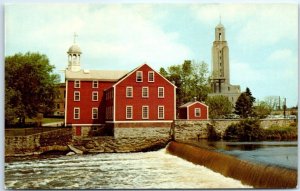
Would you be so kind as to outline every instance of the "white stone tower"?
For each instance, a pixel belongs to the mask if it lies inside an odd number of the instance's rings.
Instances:
[[[213,43],[212,50],[212,72],[213,70],[212,77],[215,79],[220,79],[225,83],[231,84],[230,83],[229,64],[229,51],[227,43],[225,36],[225,30],[224,26],[220,23],[216,26],[215,31],[215,39]]]
[[[229,54],[229,50],[225,36],[225,28],[220,22],[215,28],[215,37],[212,48],[212,72],[210,80],[211,80],[211,86],[213,93],[209,94],[208,96],[222,95],[228,97],[229,101],[235,106],[235,102],[236,102],[240,94],[240,86],[238,85],[231,85],[230,82],[230,77]]]
[[[81,53],[82,53],[80,48],[76,43],[75,39],[77,35],[75,33],[74,35],[74,39],[73,44],[69,49],[67,53],[68,55],[68,68],[66,68],[70,71],[77,72],[75,71],[80,71],[81,69],[80,63],[80,59]]]

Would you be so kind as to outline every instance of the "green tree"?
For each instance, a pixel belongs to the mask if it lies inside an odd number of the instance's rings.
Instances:
[[[55,84],[59,83],[59,76],[53,73],[54,66],[49,64],[49,61],[47,57],[38,53],[29,53],[23,54],[19,53],[5,58],[5,111],[6,123],[10,123],[16,117],[18,117],[21,124],[25,123],[25,117],[34,118],[38,113],[45,113],[51,111],[54,107],[54,99],[58,92]]]
[[[238,99],[235,106],[235,113],[239,115],[239,116],[243,118],[247,118],[253,115],[253,104],[255,100],[255,98],[253,97],[251,92],[249,88],[246,88],[246,91],[241,94]]]
[[[211,119],[214,119],[221,118],[226,115],[230,114],[232,112],[232,108],[233,108],[231,103],[228,99],[228,97],[220,95],[216,95],[216,96],[207,97],[206,102],[205,102],[209,107],[209,115]]]
[[[202,62],[196,63],[186,59],[182,65],[173,65],[169,67],[165,70],[164,68],[160,68],[160,73],[170,81],[175,83],[177,87],[176,93],[177,101],[177,107],[187,102],[193,100],[195,96],[199,101],[203,101],[206,99],[207,95],[210,91],[208,84],[208,67],[206,63]]]
[[[254,98],[256,97],[253,97],[251,92],[249,88],[247,86],[245,93],[249,96],[251,104],[252,104],[252,106],[256,99]]]
[[[271,114],[272,110],[272,109],[266,102],[262,101],[260,103],[259,101],[256,105],[255,107],[254,105],[253,112],[254,116],[259,118],[262,119],[267,117],[267,116]]]

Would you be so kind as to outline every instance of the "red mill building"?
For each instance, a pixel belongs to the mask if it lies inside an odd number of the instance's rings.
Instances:
[[[65,122],[66,126],[72,126],[73,136],[85,137],[101,135],[113,135],[113,127],[169,127],[172,122],[176,117],[176,87],[165,78],[146,64],[140,66],[129,72],[114,70],[109,71],[105,70],[83,70],[80,66],[80,61],[81,51],[78,45],[74,44],[68,49],[68,67],[65,72],[66,89],[65,118]]]

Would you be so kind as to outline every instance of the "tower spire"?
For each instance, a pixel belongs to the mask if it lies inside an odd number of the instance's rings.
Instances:
[[[221,25],[221,21],[222,17],[221,19],[221,13],[219,16],[219,22]]]

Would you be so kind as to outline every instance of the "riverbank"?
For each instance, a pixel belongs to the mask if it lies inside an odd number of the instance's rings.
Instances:
[[[221,153],[213,151],[211,147],[202,148],[198,146],[189,144],[172,141],[167,145],[167,151],[172,154],[194,163],[197,164],[202,165],[216,172],[218,172],[225,176],[233,178],[241,181],[242,183],[254,186],[256,188],[295,188],[297,184],[297,170],[292,170],[268,165],[256,164],[238,159],[235,157]]]

